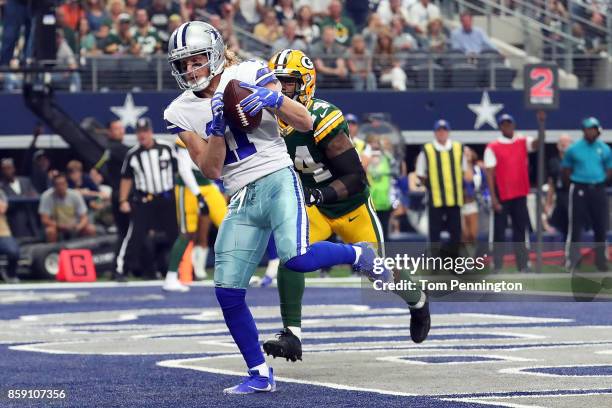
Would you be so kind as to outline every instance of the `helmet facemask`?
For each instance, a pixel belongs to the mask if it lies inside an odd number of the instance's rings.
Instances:
[[[304,103],[305,91],[305,85],[303,81],[299,72],[293,73],[278,73],[277,71],[276,76],[282,83],[284,79],[287,83],[290,79],[295,84],[295,88],[293,95],[284,95],[302,104],[307,105]]]
[[[215,65],[215,60],[219,57],[213,52],[209,51],[205,51],[196,55],[203,55],[207,57],[207,62],[189,71],[184,71],[183,64],[184,60],[193,56],[181,59],[171,62],[171,68],[172,74],[181,89],[189,89],[195,92],[200,91],[207,88],[213,77],[218,74],[213,71],[210,67]],[[209,76],[197,77],[198,72],[209,67]]]

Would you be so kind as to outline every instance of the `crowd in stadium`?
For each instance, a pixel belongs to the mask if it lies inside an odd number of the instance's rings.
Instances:
[[[285,48],[301,49],[312,57],[320,74],[319,87],[350,88],[371,90],[379,88],[407,89],[407,72],[424,61],[423,52],[433,55],[442,66],[466,61],[460,56],[470,56],[469,62],[476,63],[480,53],[488,60],[499,62],[497,49],[483,30],[474,26],[469,12],[457,13],[455,2],[424,0],[355,0],[351,1],[329,0],[310,1],[272,0],[67,0],[56,10],[57,24],[62,28],[57,37],[59,68],[76,69],[78,56],[125,55],[145,57],[166,52],[169,33],[186,21],[198,20],[207,21],[222,33],[228,46],[234,51],[241,52],[241,42],[235,32],[236,27],[248,32],[273,52]],[[574,54],[594,55],[606,49],[606,17],[608,2],[593,0],[573,2],[570,10],[564,0],[539,0],[523,11],[553,29],[570,31],[575,39]],[[21,28],[30,24],[26,0],[4,0],[2,51],[0,65],[19,66],[19,50],[15,51]],[[558,32],[541,29],[552,42],[553,46],[546,46],[543,53],[557,59],[554,48],[564,44]],[[81,80],[77,74],[56,74],[56,82],[65,82],[73,92],[81,89]],[[458,14],[460,23],[454,28],[445,25],[440,6]],[[587,75],[586,84],[590,83],[590,61],[581,56],[575,63],[577,72]],[[10,90],[19,89],[19,78],[8,75],[3,88]],[[502,0],[510,8],[519,7],[515,1]],[[21,43],[27,54],[28,44]]]

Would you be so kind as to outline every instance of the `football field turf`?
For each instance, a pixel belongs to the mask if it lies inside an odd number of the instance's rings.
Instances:
[[[365,299],[359,287],[342,287],[330,280],[334,287],[307,287],[304,302],[304,361],[297,363],[268,359],[277,377],[277,393],[242,397],[222,395],[222,389],[235,384],[246,372],[243,361],[228,334],[210,284],[196,284],[188,294],[163,294],[158,283],[58,285],[0,285],[0,407],[338,407],[426,407],[481,407],[485,406],[542,407],[612,406],[612,308],[610,303],[526,302],[432,303],[432,328],[428,340],[418,346],[410,341],[407,327],[410,315],[401,302],[391,298],[384,302]],[[276,288],[252,289],[246,295],[264,340],[281,328]],[[8,399],[9,390],[64,390],[64,399]]]

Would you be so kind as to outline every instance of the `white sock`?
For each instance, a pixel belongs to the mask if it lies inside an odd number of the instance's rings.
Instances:
[[[301,328],[299,327],[292,326],[288,326],[287,329],[291,330],[291,331],[301,342]]]
[[[423,292],[421,292],[421,296],[419,300],[414,306],[410,306],[411,309],[419,309],[423,307],[425,303],[427,298],[425,293]]]
[[[265,377],[269,377],[269,370],[268,366],[265,362],[257,366],[248,369],[251,370],[256,370],[260,373],[258,374]]]
[[[178,281],[178,273],[175,271],[168,271],[165,278],[165,282],[168,283],[173,283]]]
[[[206,261],[208,254],[208,247],[205,248],[201,246],[197,245],[193,247],[191,257],[192,264],[195,276],[199,279],[203,279],[207,276],[206,269]]]
[[[271,279],[275,279],[277,277],[280,261],[279,257],[275,259],[269,260],[266,270],[265,275],[271,278]]]
[[[354,260],[353,265],[355,265],[358,261],[362,253],[362,248],[358,246],[353,246],[353,247],[355,251],[356,255],[355,262]]]

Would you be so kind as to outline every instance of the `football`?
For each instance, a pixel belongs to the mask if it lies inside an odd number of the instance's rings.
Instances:
[[[243,110],[239,103],[245,98],[251,94],[251,91],[240,86],[240,80],[232,79],[227,85],[224,91],[223,99],[224,105],[224,114],[229,126],[242,130],[246,133],[251,133],[260,125],[262,117],[262,110],[256,116],[251,116],[243,111]]]

